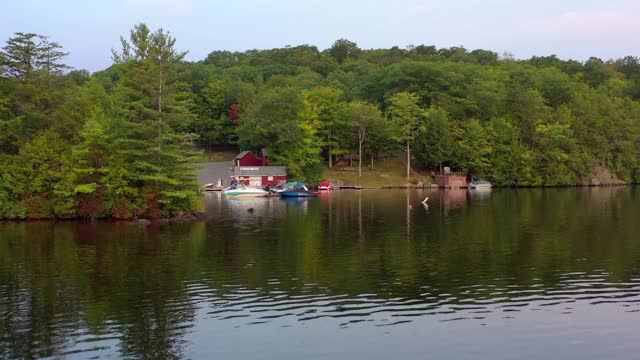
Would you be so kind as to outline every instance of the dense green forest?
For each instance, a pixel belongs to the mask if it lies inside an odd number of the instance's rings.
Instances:
[[[324,51],[309,45],[240,52],[214,51],[201,61],[188,63],[170,33],[139,24],[123,39],[121,48],[113,51],[113,66],[93,74],[65,66],[63,46],[39,34],[19,33],[7,40],[0,57],[0,218],[120,218],[169,216],[202,208],[192,167],[202,150],[231,145],[244,149],[270,148],[273,165],[287,165],[291,178],[310,181],[319,179],[324,168],[347,154],[358,154],[361,166],[373,166],[376,154],[396,154],[408,160],[410,166],[433,170],[448,166],[459,172],[477,175],[503,186],[551,186],[589,184],[595,175],[610,174],[615,179],[637,183],[640,173],[640,59],[630,56],[615,60],[590,59],[586,61],[562,60],[552,55],[522,60],[485,50],[469,51],[461,47],[439,49],[428,45],[366,50],[343,38]]]

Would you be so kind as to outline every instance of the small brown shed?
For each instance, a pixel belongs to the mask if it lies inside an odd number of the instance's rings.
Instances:
[[[434,176],[437,186],[443,188],[460,188],[467,187],[468,185],[466,176],[450,175],[436,175]]]

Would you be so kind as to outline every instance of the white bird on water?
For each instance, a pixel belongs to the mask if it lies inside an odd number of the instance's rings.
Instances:
[[[424,208],[428,210],[429,206],[427,203],[427,202],[429,198],[428,196],[422,201],[422,206],[423,204]]]

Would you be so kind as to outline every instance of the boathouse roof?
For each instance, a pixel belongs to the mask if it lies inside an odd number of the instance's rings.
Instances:
[[[286,167],[282,166],[236,166],[233,167],[232,176],[286,176]]]

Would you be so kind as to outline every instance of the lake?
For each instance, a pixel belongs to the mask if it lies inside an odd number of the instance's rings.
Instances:
[[[497,189],[487,192],[456,190],[340,190],[311,199],[283,200],[278,198],[226,199],[219,193],[206,193],[207,222],[162,224],[139,227],[123,223],[33,222],[0,222],[0,359],[44,358],[87,359],[97,358],[214,359],[628,359],[639,355],[640,341],[640,196],[638,187],[574,189]],[[420,204],[429,195],[428,209]]]

